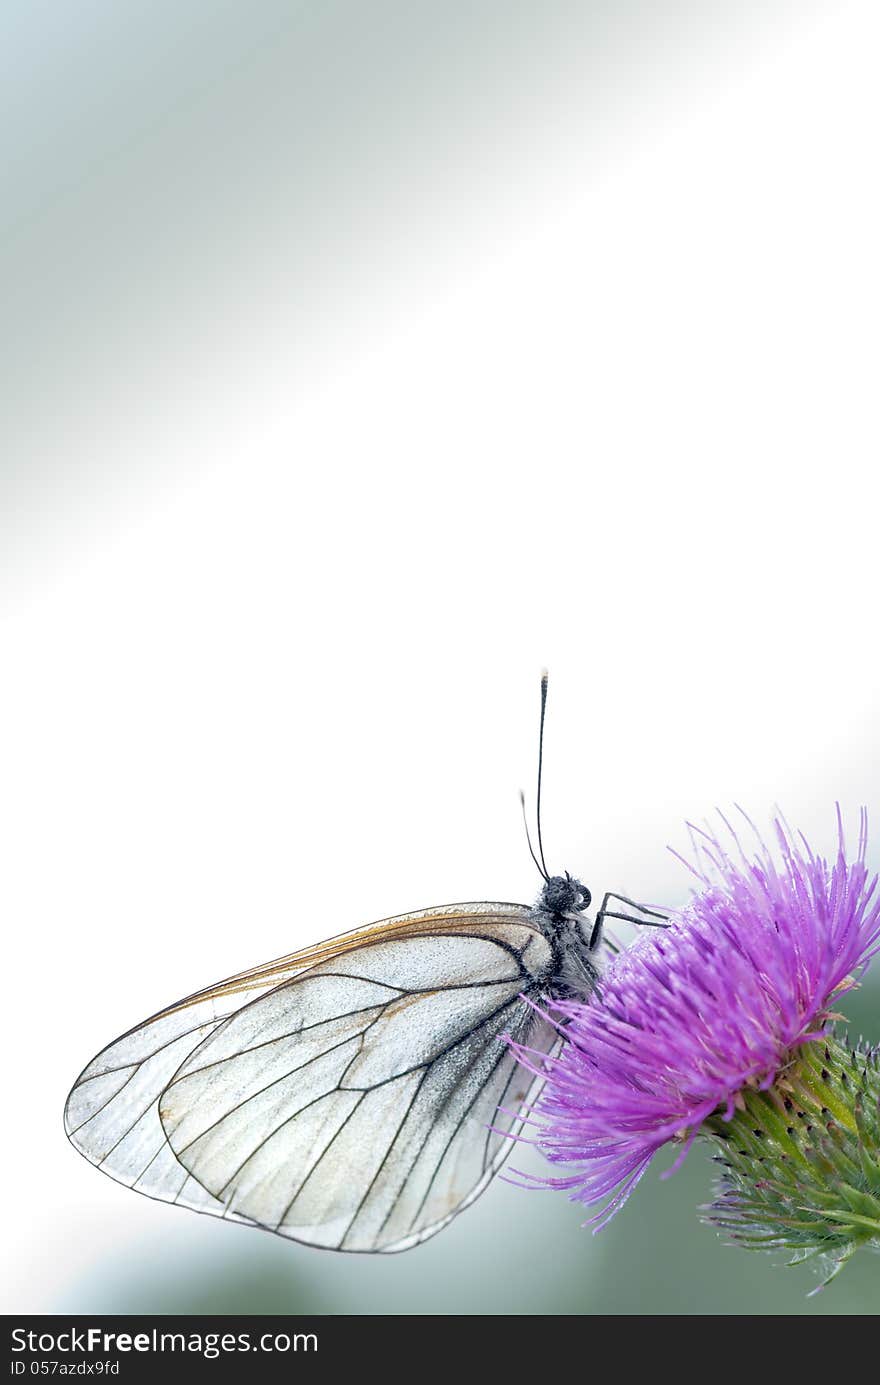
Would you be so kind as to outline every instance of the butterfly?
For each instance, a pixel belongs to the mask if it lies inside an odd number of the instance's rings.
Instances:
[[[547,676],[542,678],[537,803],[538,856],[527,842],[544,882],[536,904],[477,902],[432,908],[383,920],[228,978],[164,1009],[111,1043],[81,1072],[66,1101],[65,1128],[76,1150],[113,1179],[154,1198],[264,1229],[309,1245],[350,1252],[401,1252],[432,1237],[481,1194],[502,1166],[540,1082],[517,1063],[507,1038],[549,1055],[561,1042],[559,1028],[542,1013],[545,1002],[594,990],[606,916],[654,924],[664,916],[610,891],[590,924],[591,891],[571,874],[549,875],[541,838],[540,801]],[[608,908],[611,899],[640,911],[641,918]]]

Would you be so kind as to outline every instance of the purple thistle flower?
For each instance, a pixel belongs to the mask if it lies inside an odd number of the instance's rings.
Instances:
[[[550,1057],[518,1048],[519,1061],[546,1081],[530,1117],[537,1128],[536,1142],[553,1164],[569,1166],[571,1172],[539,1182],[568,1191],[572,1198],[587,1204],[606,1201],[593,1221],[599,1230],[623,1204],[660,1148],[672,1139],[683,1144],[676,1169],[708,1117],[729,1121],[744,1107],[746,1094],[768,1091],[805,1046],[826,1035],[836,999],[856,983],[859,971],[880,948],[880,900],[866,867],[867,819],[862,811],[857,857],[848,863],[838,808],[838,851],[830,866],[779,819],[774,822],[777,860],[760,839],[751,860],[725,818],[729,849],[715,836],[693,828],[696,864],[685,862],[700,886],[664,930],[653,931],[614,959],[590,1001],[560,1001],[551,1008],[564,1041],[559,1053]]]

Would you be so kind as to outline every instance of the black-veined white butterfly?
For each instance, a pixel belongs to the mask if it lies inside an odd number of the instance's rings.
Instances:
[[[590,890],[569,875],[550,876],[544,861],[540,824],[540,789],[547,676],[542,681],[538,793],[538,857],[528,844],[545,882],[536,905],[481,902],[434,908],[385,920],[229,978],[168,1007],[110,1044],[80,1074],[66,1102],[65,1123],[69,1139],[87,1159],[115,1179],[151,1197],[266,1229],[310,1245],[346,1251],[391,1252],[409,1249],[435,1234],[478,1197],[504,1162],[536,1084],[517,1063],[503,1036],[549,1053],[559,1041],[558,1031],[534,1008],[549,998],[592,990],[605,917],[632,917],[608,909],[612,898],[659,919],[663,917],[610,892],[590,925]]]

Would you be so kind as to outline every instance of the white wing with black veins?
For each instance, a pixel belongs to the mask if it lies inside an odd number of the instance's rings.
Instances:
[[[532,1083],[505,1043],[506,1034],[543,1052],[553,1049],[557,1035],[524,998],[539,998],[553,970],[550,947],[523,905],[470,904],[393,918],[247,973],[181,1002],[109,1046],[82,1074],[67,1103],[67,1130],[78,1149],[111,1176],[151,1196],[260,1226],[309,1244],[350,1251],[399,1251],[435,1234],[483,1191],[507,1155]]]

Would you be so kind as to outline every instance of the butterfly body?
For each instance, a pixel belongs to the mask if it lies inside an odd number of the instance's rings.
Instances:
[[[561,1043],[560,1028],[545,1014],[548,1002],[592,993],[605,916],[645,921],[607,909],[610,898],[642,910],[624,897],[607,895],[592,924],[587,919],[591,891],[570,875],[549,875],[541,838],[541,755],[539,751],[537,853],[528,845],[544,884],[535,906],[486,902],[445,906],[387,919],[238,974],[162,1010],[109,1045],[83,1070],[68,1097],[64,1121],[70,1141],[86,1158],[116,1180],[151,1197],[262,1228],[310,1245],[351,1252],[396,1252],[432,1237],[481,1194],[505,1160],[540,1081],[516,1061],[508,1040],[548,1056]],[[541,750],[547,689],[546,674],[541,685]]]

